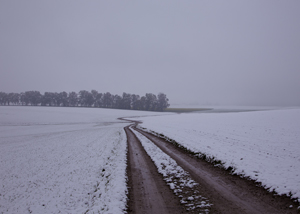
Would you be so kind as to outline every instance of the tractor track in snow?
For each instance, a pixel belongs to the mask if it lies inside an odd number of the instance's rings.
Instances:
[[[124,128],[127,136],[128,148],[128,163],[127,174],[129,179],[128,183],[129,189],[129,197],[128,208],[127,212],[137,214],[149,214],[156,213],[154,214],[175,213],[173,214],[185,213],[184,207],[180,205],[180,201],[172,192],[167,185],[163,180],[162,175],[159,174],[154,164],[151,159],[143,148],[139,140],[129,128],[129,126]]]
[[[228,172],[202,160],[197,159],[166,141],[145,131],[138,129],[134,126],[133,128],[142,134],[150,140],[164,152],[176,161],[178,165],[190,174],[192,178],[199,184],[197,188],[203,196],[207,197],[212,204],[209,213],[235,214],[248,213],[254,214],[263,213],[277,214],[290,213],[298,213],[296,204],[293,204],[290,198],[282,196],[275,195],[260,187],[253,181],[237,176],[232,175]],[[127,135],[128,149],[128,162],[129,194],[128,213],[194,213],[192,212],[187,212],[184,205],[180,204],[180,200],[170,189],[166,184],[162,176],[157,171],[157,169],[137,138],[128,127],[124,128]],[[290,209],[290,205],[295,205],[291,208]]]

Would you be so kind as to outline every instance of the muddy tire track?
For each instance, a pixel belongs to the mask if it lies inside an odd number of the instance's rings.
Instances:
[[[270,213],[274,214],[278,213],[299,213],[297,210],[297,204],[292,202],[288,197],[277,196],[258,186],[255,182],[235,176],[231,175],[226,171],[206,162],[195,158],[162,139],[139,129],[134,128],[158,146],[163,151],[171,157],[185,170],[190,173],[193,179],[200,184],[199,187],[202,195],[208,198],[213,205],[211,208],[210,213],[228,213],[232,214],[237,213],[249,213],[253,214],[258,213]],[[147,162],[151,162],[151,160],[142,147],[140,143],[132,143],[132,141],[138,141],[132,132],[128,137],[129,153],[129,159],[131,172],[138,171],[147,165],[135,165],[135,162],[141,162],[141,156],[145,156],[149,158]],[[137,195],[141,201],[138,191],[144,190],[144,185],[150,186],[155,184],[145,184],[145,180],[144,183],[133,184],[137,186],[132,188],[132,192],[137,191],[136,193],[130,196],[131,205],[128,206],[135,211],[131,213],[159,213],[155,211],[145,212],[149,207],[146,202],[137,201]],[[174,198],[173,205],[169,204],[161,204],[158,206],[168,206],[170,210],[161,211],[160,213],[176,213],[175,210],[181,209],[179,213],[182,213],[182,206],[178,200],[176,205],[175,195],[167,188],[169,187],[165,185],[168,190],[158,189],[161,190],[150,194],[165,194],[169,195],[161,198]],[[141,177],[136,179],[132,177],[130,178],[134,183],[138,180],[144,179],[148,179],[147,176],[141,175],[137,175]],[[152,162],[152,167],[151,171],[157,171]],[[125,130],[128,135],[129,135],[130,131],[127,126]],[[136,155],[137,147],[139,147],[140,152]],[[161,176],[156,176],[157,180],[159,177],[163,184]],[[138,209],[138,207],[144,207],[144,210]],[[171,209],[171,206],[178,206],[174,209]],[[289,205],[295,205],[292,207]]]
[[[146,214],[154,213],[159,214],[170,213],[176,214],[185,213],[185,208],[181,205],[179,200],[173,193],[167,185],[163,180],[162,175],[159,174],[154,164],[143,148],[141,144],[137,138],[128,127],[124,128],[127,136],[128,148],[128,168],[127,172],[129,180],[128,187],[129,185],[129,194],[128,213],[141,214],[141,213]]]

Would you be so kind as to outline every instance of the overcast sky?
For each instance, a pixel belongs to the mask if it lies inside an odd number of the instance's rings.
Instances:
[[[103,0],[88,1],[54,0],[49,1],[39,0],[0,0],[0,91],[9,92],[22,92],[30,90],[37,90],[43,93],[47,91],[52,92],[90,90],[94,89],[100,92],[109,92],[120,95],[124,92],[143,95],[147,92],[156,94],[160,92],[166,93],[172,104],[264,105],[280,105],[287,106],[300,105],[300,0],[294,0],[209,1],[199,0],[148,0],[144,1],[132,0],[109,1]]]

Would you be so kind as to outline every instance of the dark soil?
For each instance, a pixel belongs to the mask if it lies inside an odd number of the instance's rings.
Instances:
[[[129,188],[129,194],[128,213],[142,214],[155,213],[155,214],[172,213],[176,214],[185,213],[185,208],[181,205],[178,197],[174,195],[163,179],[162,175],[159,174],[154,164],[143,148],[140,142],[128,127],[125,127],[125,131],[127,136],[128,148],[128,167],[127,172],[129,180],[128,182]]]
[[[242,178],[237,175],[232,175],[229,171],[216,167],[212,164],[200,159],[198,159],[191,155],[181,150],[172,144],[158,137],[138,129],[137,130],[157,145],[163,151],[170,156],[184,169],[191,174],[193,179],[199,183],[202,187],[202,194],[208,198],[212,204],[214,204],[210,213],[274,213],[300,213],[297,209],[300,203],[293,202],[288,196],[282,196],[269,192],[254,181],[246,178]]]

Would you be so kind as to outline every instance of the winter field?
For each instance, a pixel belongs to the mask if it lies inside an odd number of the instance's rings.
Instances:
[[[291,194],[295,198],[300,198],[300,109],[277,110],[250,112],[228,113],[198,113],[176,114],[139,111],[85,108],[27,107],[0,106],[0,213],[123,213],[127,203],[126,170],[126,158],[127,146],[125,133],[123,129],[128,123],[118,120],[120,116],[143,121],[142,126],[173,139],[189,149],[197,152],[204,153],[209,157],[214,157],[224,163],[225,167],[233,167],[236,173],[248,176],[260,182],[265,186],[281,194]]]
[[[255,111],[251,112],[227,113],[196,113],[169,115],[158,117],[154,117],[138,118],[143,122],[140,126],[144,127],[149,131],[160,133],[174,140],[190,150],[204,154],[208,157],[221,160],[226,168],[233,167],[235,173],[249,177],[260,182],[271,191],[275,191],[279,194],[287,194],[300,201],[300,114],[300,109],[287,109],[285,110]]]
[[[0,213],[115,213],[123,213],[127,202],[126,171],[126,154],[127,150],[126,137],[123,127],[129,124],[116,119],[122,117],[158,115],[160,113],[119,110],[84,108],[27,107],[12,107],[0,106]]]

